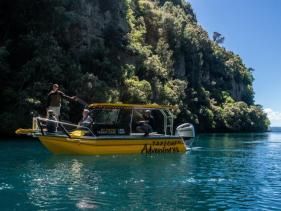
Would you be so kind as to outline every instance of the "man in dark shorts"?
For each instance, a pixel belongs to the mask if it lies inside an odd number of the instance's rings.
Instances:
[[[71,97],[64,94],[64,93],[59,90],[59,85],[57,84],[53,84],[52,89],[49,93],[48,96],[47,119],[48,117],[48,110],[52,110],[58,119],[59,119],[60,113],[61,103],[61,99],[64,98],[68,99],[69,100],[74,100],[77,98],[74,96]]]

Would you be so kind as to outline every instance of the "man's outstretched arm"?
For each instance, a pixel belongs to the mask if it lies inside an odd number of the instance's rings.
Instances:
[[[75,96],[71,96],[71,97],[67,95],[60,91],[60,95],[64,98],[68,99],[69,100],[74,100],[77,98]]]

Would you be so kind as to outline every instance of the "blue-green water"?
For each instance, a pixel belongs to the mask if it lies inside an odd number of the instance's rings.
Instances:
[[[276,210],[281,209],[281,133],[266,133],[264,134],[231,134],[201,135],[196,142],[192,151],[184,154],[171,154],[147,156],[143,155],[109,156],[55,156],[46,151],[38,141],[14,140],[0,141],[0,210],[92,210],[96,209],[105,210],[138,210],[207,209],[260,209]]]

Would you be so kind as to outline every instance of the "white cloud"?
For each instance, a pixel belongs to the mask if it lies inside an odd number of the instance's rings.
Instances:
[[[275,111],[270,108],[266,108],[265,110],[264,108],[265,113],[267,113],[267,115],[270,121],[271,121],[271,125],[274,126],[279,125],[280,127],[281,123],[281,112],[279,111]]]
[[[263,110],[267,113],[268,118],[271,120],[281,120],[281,112],[277,111],[273,111],[271,108],[267,108]]]

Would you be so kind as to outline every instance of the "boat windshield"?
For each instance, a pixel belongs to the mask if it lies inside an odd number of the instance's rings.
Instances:
[[[102,108],[100,109],[92,109],[90,113],[93,120],[92,128],[94,133],[98,135],[103,135],[124,134],[122,135],[133,133],[139,133],[142,126],[140,126],[148,123],[151,131],[156,133],[163,134],[165,133],[164,126],[165,122],[164,117],[160,110],[156,109],[151,109],[149,119],[144,119],[147,109],[118,109],[120,108],[112,109],[106,109]]]
[[[96,110],[92,110],[90,114],[93,119],[94,124],[115,124],[117,121],[118,115],[120,111],[120,109],[94,109]]]
[[[92,128],[93,132],[97,135],[117,135],[115,134],[124,135],[129,135],[131,130],[131,119],[132,109],[121,109],[115,108],[117,109],[92,109],[90,113],[91,118],[92,117],[93,121]]]

